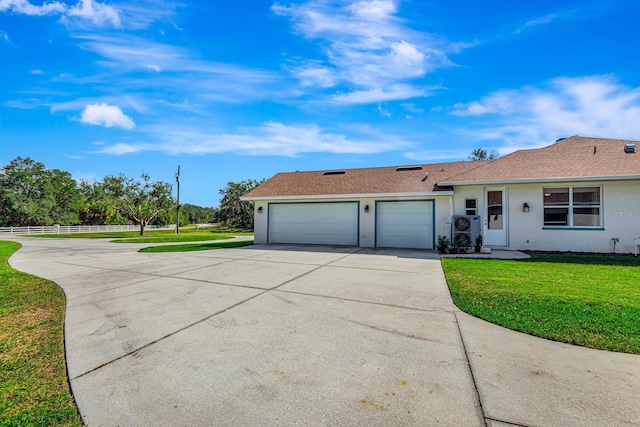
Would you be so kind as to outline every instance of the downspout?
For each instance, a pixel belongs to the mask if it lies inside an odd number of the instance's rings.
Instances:
[[[451,230],[451,222],[450,222],[454,214],[454,208],[453,195],[448,196],[449,200],[448,199],[449,205],[449,222],[445,223],[447,227],[445,231],[445,235],[451,240],[452,239]]]

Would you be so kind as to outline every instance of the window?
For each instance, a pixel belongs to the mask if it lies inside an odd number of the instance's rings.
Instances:
[[[550,226],[573,227],[601,227],[601,191],[600,187],[565,187],[563,188],[543,188],[544,214],[544,226]]]
[[[499,191],[487,191],[487,216],[488,214],[487,223],[487,228],[490,229],[501,230],[504,228],[503,219],[503,191],[501,190]]]
[[[477,215],[477,199],[465,199],[465,214],[468,215],[473,215],[473,216]]]

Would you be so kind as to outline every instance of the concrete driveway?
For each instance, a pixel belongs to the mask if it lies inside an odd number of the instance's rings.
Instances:
[[[116,244],[98,240],[20,239],[24,247],[9,260],[14,268],[51,279],[61,286],[67,295],[66,346],[68,369],[72,388],[84,421],[90,426],[225,425],[467,425],[637,425],[640,421],[640,357],[585,349],[546,341],[500,328],[466,315],[454,307],[436,254],[422,251],[392,251],[318,247],[262,246],[189,253],[137,254],[138,245]]]

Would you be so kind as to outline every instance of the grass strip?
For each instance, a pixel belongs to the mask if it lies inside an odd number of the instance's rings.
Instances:
[[[221,242],[195,244],[173,245],[168,245],[149,247],[140,249],[139,252],[187,252],[194,251],[213,250],[227,248],[233,248],[253,245],[253,241],[249,240],[241,240],[237,241]]]
[[[237,236],[239,234],[231,234],[219,233],[217,234],[178,234],[163,236],[150,236],[131,238],[112,240],[112,242],[119,243],[160,243],[185,242],[206,241],[231,239]]]
[[[17,242],[0,241],[0,426],[82,426],[67,380],[63,341],[63,329],[65,305],[64,292],[54,283],[41,278],[16,271],[8,265],[8,258],[21,247]]]
[[[505,327],[544,338],[604,350],[640,354],[640,260],[629,257],[533,254],[531,259],[518,261],[444,258],[442,263],[452,296],[457,306],[469,314]]]
[[[203,241],[210,240],[226,239],[237,236],[253,235],[253,231],[241,230],[225,227],[200,229],[192,228],[180,229],[180,233],[176,234],[174,229],[151,230],[147,230],[144,236],[140,236],[139,231],[134,230],[126,231],[113,231],[97,232],[52,234],[34,234],[21,236],[21,237],[44,238],[62,238],[66,239],[81,238],[106,239],[128,239],[127,242],[141,243],[139,239],[154,239],[153,242]]]

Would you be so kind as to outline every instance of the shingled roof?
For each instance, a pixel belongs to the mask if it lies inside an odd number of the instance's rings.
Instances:
[[[466,161],[459,162],[368,168],[281,173],[277,174],[244,196],[243,199],[254,199],[264,197],[308,196],[318,195],[375,194],[410,193],[425,193],[442,190],[435,183],[474,169],[487,162],[485,161]],[[424,179],[428,172],[428,179]]]
[[[440,184],[447,185],[472,182],[480,183],[487,182],[530,181],[568,178],[627,177],[640,177],[640,152],[625,153],[625,146],[629,144],[637,144],[640,151],[640,143],[632,141],[573,136],[568,138],[560,140],[549,146],[537,149],[521,150],[489,162],[481,167],[466,171],[456,176],[444,179]]]
[[[625,153],[625,145],[637,143],[630,141],[572,136],[543,148],[517,151],[495,160],[483,161],[469,161],[403,166],[278,173],[242,198],[249,200],[283,197],[415,193],[426,193],[453,189],[452,185],[487,182],[492,183],[563,179],[630,177],[637,179],[640,175],[640,142],[637,152]],[[428,179],[423,179],[428,172]]]

